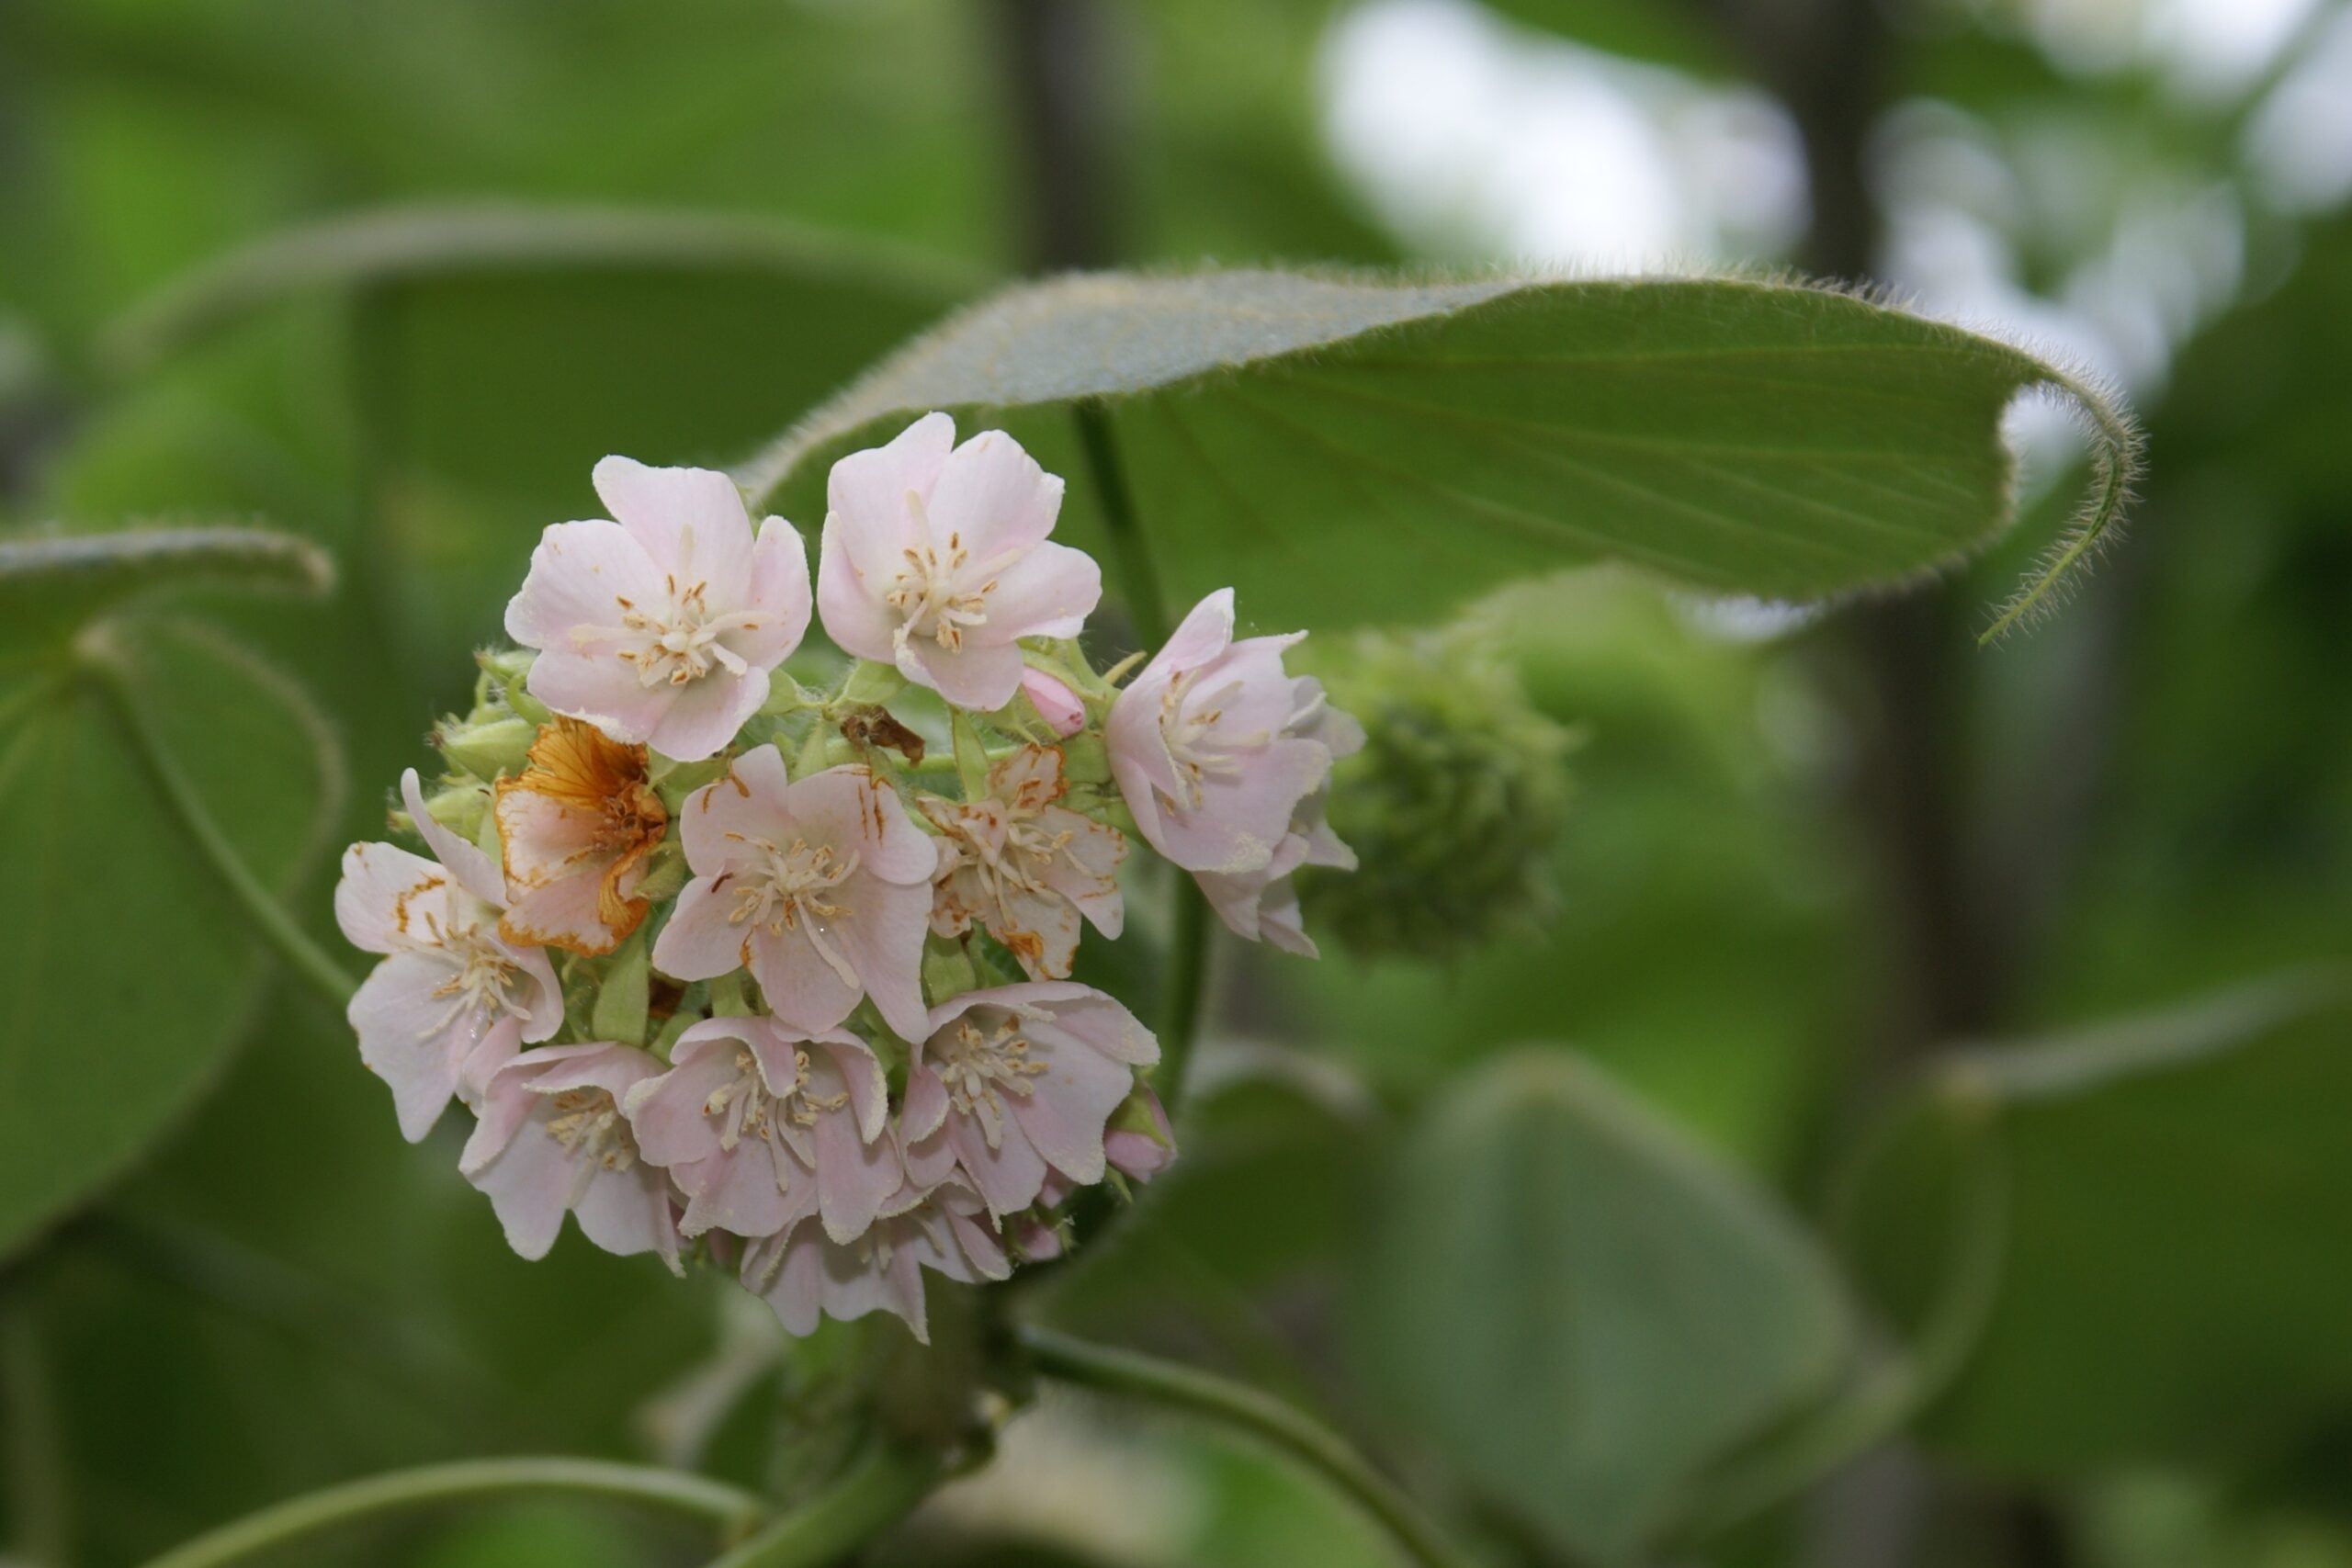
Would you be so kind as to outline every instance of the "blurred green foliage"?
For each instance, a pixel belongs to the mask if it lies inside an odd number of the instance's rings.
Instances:
[[[1983,657],[1968,640],[2072,500],[2066,481],[1944,594],[1931,681],[1951,745],[1951,836],[2007,981],[1991,1010],[2003,1032],[2059,1039],[1921,1062],[1885,1044],[1911,979],[1886,887],[1893,856],[1860,785],[1885,738],[1853,685],[1873,657],[1838,613],[1799,621],[1697,603],[1614,570],[1512,589],[1483,611],[1541,713],[1584,736],[1545,921],[1443,962],[1230,953],[1180,1163],[1039,1309],[1073,1326],[1218,1364],[1331,1414],[1485,1544],[1531,1562],[1610,1556],[1708,1466],[1756,1453],[1937,1303],[1959,1156],[1992,1144],[2006,1158],[2008,1249],[1985,1339],[1916,1436],[1958,1540],[2032,1568],[2300,1568],[2352,1562],[2341,1436],[2352,1427],[2340,1006],[2237,1028],[2174,1007],[2309,960],[2342,960],[2352,928],[2350,449],[2352,228],[2263,210],[2235,162],[2245,108],[2183,104],[2145,69],[2074,74],[2002,14],[1895,7],[1883,87],[1961,111],[2007,159],[2052,171],[2007,210],[2019,287],[2062,295],[2154,180],[2214,183],[2254,213],[2237,308],[2184,321],[2168,387],[2143,387],[2153,466],[2136,530],[2052,628]],[[257,868],[326,931],[325,843],[370,835],[433,716],[458,705],[537,528],[588,509],[587,464],[608,449],[664,462],[741,459],[926,323],[1023,265],[1022,152],[995,7],[935,0],[708,0],[690,15],[617,0],[302,6],[279,0],[22,0],[0,12],[0,495],[9,524],[264,519],[334,553],[343,573],[323,600],[196,588],[136,611],[135,692]],[[0,1230],[56,1224],[0,1278],[1,1306],[39,1348],[70,1561],[108,1568],[277,1496],[389,1465],[489,1450],[650,1453],[647,1413],[721,1351],[719,1292],[575,1245],[525,1266],[455,1170],[454,1128],[406,1148],[332,1011],[264,968],[161,816],[106,702],[33,666],[0,684],[18,739],[0,762],[0,890],[11,1090],[0,1107]],[[1323,152],[1317,96],[1331,3],[1106,6],[1121,261],[1409,261]],[[363,208],[482,198],[707,211],[793,225],[806,255],[468,265],[288,290],[119,382],[97,349],[171,282],[272,234]],[[1151,1563],[1374,1565],[1384,1549],[1316,1487],[1264,1454],[1176,1426],[1135,1442],[1132,1471],[1190,1497]],[[304,1561],[443,1565],[693,1562],[675,1534],[535,1506],[338,1540]],[[1286,626],[1345,586],[1382,616],[1428,621],[1525,561],[1445,578],[1390,537],[1395,493],[1356,494],[1363,558],[1328,581],[1278,560],[1244,606]],[[1498,10],[1579,43],[1722,81],[1751,73],[1717,6],[1517,0]],[[1541,1356],[1446,1319],[1506,1304],[1516,1335],[1702,1315],[1720,1355],[1638,1382],[1620,1353],[1539,1400]],[[1690,1561],[1838,1567],[1831,1497],[1689,1552]],[[1209,586],[1255,536],[1187,479],[1179,581]],[[1572,1096],[1503,1093],[1518,1074],[1589,1087],[1603,1071],[1639,1103],[1634,1155],[1594,1136]],[[1249,433],[1273,512],[1330,514],[1332,484],[1286,479],[1297,445]],[[746,1383],[719,1446],[762,1450],[773,1379]],[[1851,1290],[1860,1342],[1825,1350],[1822,1303]],[[16,1460],[0,1510],[19,1536],[44,1517]],[[1753,1235],[1810,1222],[1833,1237],[1836,1263]],[[13,1354],[0,1375],[9,1421],[41,1417]],[[82,867],[135,863],[136,884],[81,898]],[[328,766],[285,681],[331,718]],[[2018,1513],[2061,1545],[2039,1560],[2010,1541]],[[1549,504],[1588,500],[1559,474],[1519,482]],[[79,1162],[23,1158],[71,1122]],[[1337,400],[1316,359],[1281,394]],[[1593,1273],[1596,1233],[1637,1257]],[[1765,1336],[1775,1299],[1807,1332]]]

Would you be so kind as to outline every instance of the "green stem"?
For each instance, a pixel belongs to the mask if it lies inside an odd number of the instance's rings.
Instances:
[[[1041,1373],[1071,1383],[1186,1411],[1250,1433],[1312,1468],[1360,1506],[1411,1560],[1426,1568],[1470,1568],[1476,1561],[1449,1543],[1404,1491],[1374,1470],[1343,1438],[1294,1407],[1249,1386],[1134,1352],[1095,1346],[1042,1328],[1023,1325],[1015,1334]]]
[[[342,1525],[457,1502],[518,1493],[570,1494],[630,1502],[697,1518],[717,1527],[724,1538],[735,1536],[764,1511],[759,1497],[733,1486],[685,1472],[560,1457],[471,1461],[391,1472],[301,1496],[252,1514],[151,1561],[145,1568],[220,1568]]]
[[[715,1560],[707,1568],[813,1568],[839,1561],[910,1511],[942,1479],[944,1468],[935,1454],[881,1443],[831,1489],[806,1506],[785,1516]]]
[[[85,665],[101,685],[157,791],[201,858],[205,860],[256,931],[297,974],[340,1010],[357,988],[345,971],[303,931],[275,896],[258,879],[223,831],[140,704],[119,666],[102,651],[92,650]]]
[[[1074,403],[1073,417],[1099,498],[1113,554],[1139,639],[1148,651],[1164,646],[1171,627],[1170,612],[1126,481],[1107,409],[1098,400]],[[1207,905],[1193,878],[1179,872],[1171,892],[1170,950],[1159,1035],[1162,1056],[1156,1078],[1156,1090],[1170,1111],[1179,1103],[1191,1045],[1201,1011],[1209,931]]]
[[[1073,416],[1103,513],[1105,528],[1139,642],[1149,650],[1164,645],[1170,629],[1169,608],[1147,540],[1135,510],[1107,411],[1100,401],[1085,400],[1073,404]]]
[[[1689,1503],[1674,1539],[1684,1545],[1705,1541],[1791,1499],[1906,1429],[1949,1387],[1980,1341],[1997,1296],[2007,1250],[2008,1189],[2005,1158],[1997,1142],[1990,1139],[1974,1155],[1964,1177],[1936,1306],[1906,1351],[1850,1395],[1706,1483]]]
[[[15,1552],[25,1563],[43,1568],[61,1568],[69,1557],[70,1517],[63,1453],[60,1450],[56,1401],[30,1284],[20,1274],[6,1281],[0,1299],[0,1441],[5,1441],[6,1495],[14,1523]]]
[[[1181,1102],[1187,1068],[1204,995],[1205,968],[1209,942],[1209,905],[1192,875],[1170,868],[1173,874],[1171,926],[1161,1013],[1158,1035],[1162,1056],[1153,1074],[1154,1089],[1170,1111]]]

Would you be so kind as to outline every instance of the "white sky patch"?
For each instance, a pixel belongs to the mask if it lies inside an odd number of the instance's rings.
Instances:
[[[2063,69],[2092,74],[2150,67],[2162,74],[2177,96],[2195,102],[2222,102],[2242,96],[2260,81],[2316,13],[2322,0],[1976,0],[1967,10],[2021,28]]]
[[[2244,148],[2246,162],[2263,195],[2290,211],[2311,212],[2330,209],[2352,198],[2352,6],[2338,10],[2316,40],[2286,73],[2249,120]]]
[[[2236,299],[2244,276],[2245,224],[2240,198],[2229,186],[2086,160],[2063,127],[2015,130],[2006,138],[1947,104],[1901,105],[1883,124],[1873,161],[1886,230],[1878,271],[1932,313],[2012,337],[2042,354],[2108,377],[2142,397],[2158,390],[2181,344]],[[2039,294],[2028,287],[2019,237],[2042,231],[2070,209],[2097,216],[2063,275]]]
[[[1323,51],[1324,130],[1335,157],[1396,229],[1426,252],[1459,259],[1498,259],[1612,269],[1782,254],[1803,231],[1806,209],[1801,153],[1793,126],[1773,99],[1755,90],[1706,85],[1672,71],[1639,65],[1507,24],[1470,0],[1370,0],[1337,22]]]

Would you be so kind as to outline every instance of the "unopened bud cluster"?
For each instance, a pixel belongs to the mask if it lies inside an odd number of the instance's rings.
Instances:
[[[1457,953],[1541,919],[1553,903],[1550,858],[1564,825],[1570,792],[1563,760],[1573,745],[1572,734],[1529,702],[1515,670],[1474,624],[1434,632],[1363,635],[1326,671],[1334,698],[1360,718],[1364,741],[1339,762],[1329,787],[1329,827],[1361,854],[1364,868],[1351,877],[1317,872],[1300,879],[1306,911],[1353,952],[1436,957]]]
[[[548,526],[505,617],[515,649],[484,654],[471,709],[435,729],[443,776],[401,779],[404,822],[430,852],[366,842],[347,852],[335,908],[347,938],[382,958],[349,1008],[364,1062],[389,1083],[404,1134],[421,1140],[456,1099],[476,1118],[460,1162],[525,1257],[543,1256],[569,1215],[601,1247],[733,1268],[792,1332],[885,1309],[924,1333],[923,1272],[989,1280],[1066,1246],[1065,1208],[1081,1187],[1156,1174],[1175,1152],[1148,1078],[1159,1043],[1120,999],[1069,979],[1082,931],[1119,937],[1131,834],[1198,882],[1236,932],[1308,951],[1290,879],[1302,867],[1351,863],[1320,813],[1334,759],[1361,739],[1314,683],[1283,670],[1295,637],[1235,638],[1232,592],[1211,594],[1125,684],[1091,666],[1077,640],[1102,592],[1096,563],[1052,539],[1063,487],[1000,431],[956,445],[952,422],[935,413],[832,469],[816,574],[790,524],[753,518],[727,475],[605,458],[594,479],[611,518]],[[850,662],[840,681],[812,691],[784,671],[813,617]]]

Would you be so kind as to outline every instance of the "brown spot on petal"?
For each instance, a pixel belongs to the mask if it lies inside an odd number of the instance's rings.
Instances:
[[[520,774],[497,780],[495,811],[500,826],[503,868],[511,884],[537,888],[565,876],[597,876],[597,919],[604,928],[601,941],[571,933],[538,933],[503,917],[499,928],[511,940],[554,946],[592,957],[610,953],[641,923],[650,908],[647,899],[624,897],[621,886],[662,841],[668,826],[667,811],[648,782],[649,754],[645,747],[616,741],[590,724],[560,716],[541,727],[527,753],[527,765]],[[548,867],[517,868],[513,853],[521,835],[509,827],[510,806],[518,810],[526,795],[554,802],[563,812],[582,819],[580,841],[552,874]]]

